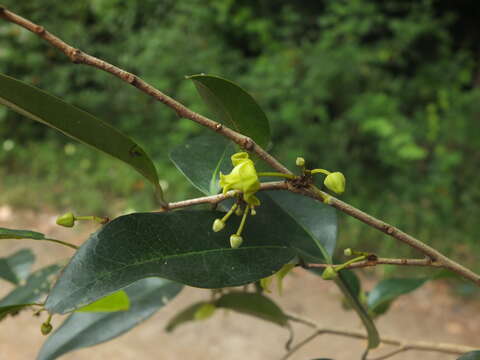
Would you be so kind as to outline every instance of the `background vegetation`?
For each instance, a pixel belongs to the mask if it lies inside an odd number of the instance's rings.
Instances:
[[[407,231],[464,262],[474,266],[471,253],[478,252],[480,180],[477,174],[480,167],[480,100],[478,63],[480,38],[477,22],[480,6],[477,2],[464,0],[455,2],[407,0],[293,1],[171,0],[61,2],[50,0],[4,1],[8,8],[41,24],[75,46],[138,74],[154,85],[198,111],[208,114],[191,83],[184,76],[202,72],[229,77],[252,93],[267,113],[273,126],[274,154],[291,165],[298,155],[305,157],[312,165],[343,171],[349,180],[345,200]],[[74,211],[83,215],[95,212],[107,215],[133,207],[138,210],[150,210],[154,205],[150,187],[134,172],[127,167],[71,141],[53,131],[0,107],[0,201],[11,205]],[[87,67],[73,65],[60,53],[33,35],[7,23],[0,23],[0,71],[47,90],[117,126],[137,140],[154,158],[169,199],[179,199],[195,192],[168,160],[167,151],[203,130],[190,121],[178,119],[172,111],[108,75]],[[395,242],[383,239],[379,250],[379,234],[352,219],[343,218],[339,245],[370,247],[387,257]]]

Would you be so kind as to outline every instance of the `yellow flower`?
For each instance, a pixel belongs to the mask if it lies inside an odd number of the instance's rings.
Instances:
[[[260,200],[253,195],[260,189],[260,184],[256,170],[253,161],[249,158],[248,153],[244,152],[235,153],[231,158],[234,169],[227,175],[220,174],[220,185],[223,189],[223,195],[230,190],[237,190],[242,192],[244,201],[252,206],[256,206],[260,205]]]

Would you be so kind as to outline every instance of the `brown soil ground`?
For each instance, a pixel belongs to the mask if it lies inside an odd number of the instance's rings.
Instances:
[[[67,360],[110,360],[150,359],[241,360],[259,360],[280,359],[285,352],[284,346],[289,333],[284,329],[258,319],[232,313],[219,313],[201,323],[191,323],[178,328],[173,334],[168,334],[163,330],[166,323],[177,311],[197,300],[208,298],[209,291],[187,287],[177,298],[147,321],[132,331],[112,341],[90,348],[75,351],[62,357]],[[386,315],[378,319],[377,324],[381,335],[400,338],[406,341],[423,341],[456,343],[480,348],[480,303],[454,297],[445,283],[438,281],[426,285],[412,294],[400,298]],[[353,312],[343,310],[340,304],[340,295],[334,285],[299,269],[285,280],[283,296],[273,295],[275,301],[287,311],[312,319],[325,327],[336,327],[361,329],[361,325]],[[31,312],[24,312],[14,318],[10,317],[0,323],[0,360],[34,360],[44,340],[39,330],[42,319],[32,317]],[[3,206],[0,210],[0,227],[27,228],[45,233],[51,236],[80,244],[94,228],[84,224],[75,230],[65,229],[54,226],[54,215],[23,212],[14,214],[10,208]],[[291,360],[306,360],[322,357],[343,360],[359,359],[366,341],[330,335],[322,335],[293,355]],[[37,256],[36,268],[71,255],[71,250],[54,244],[20,240],[2,240],[0,247],[0,256],[6,256],[23,247],[31,247]],[[453,360],[459,356],[428,352],[409,351],[396,355],[391,359]],[[296,342],[308,335],[311,330],[303,325],[294,325]],[[0,296],[8,292],[12,287],[1,281]],[[375,352],[376,356],[393,349],[384,345]],[[59,326],[62,318],[54,318],[53,324]],[[372,281],[367,279],[366,286],[372,285]]]

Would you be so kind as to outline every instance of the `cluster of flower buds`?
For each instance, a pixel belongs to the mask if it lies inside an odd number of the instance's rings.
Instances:
[[[236,233],[230,236],[230,244],[232,248],[237,248],[241,246],[243,239],[241,235],[245,225],[247,214],[255,215],[255,207],[260,205],[260,200],[254,195],[260,188],[260,184],[256,170],[253,162],[249,157],[248,153],[244,152],[239,152],[231,156],[232,163],[234,167],[228,175],[220,174],[220,185],[223,189],[223,194],[231,190],[239,190],[242,194],[242,198],[236,203],[235,203],[222,219],[215,219],[212,227],[213,231],[217,232],[222,230],[225,226],[226,222],[233,213],[243,217]],[[242,210],[242,203],[245,203]]]

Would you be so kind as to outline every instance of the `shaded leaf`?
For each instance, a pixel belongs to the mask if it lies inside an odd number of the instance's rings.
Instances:
[[[131,166],[146,178],[154,185],[159,198],[163,201],[159,180],[154,164],[142,148],[131,139],[107,123],[82,110],[71,105],[56,97],[23,82],[0,73],[0,103],[21,114],[33,120],[38,121],[55,129],[72,138],[88,145],[126,163]]]
[[[32,304],[16,304],[14,305],[0,306],[0,321],[4,319],[7,315],[12,314],[16,314],[20,311],[28,307],[32,306]]]
[[[80,313],[76,312],[69,316],[61,326],[52,334],[48,337],[39,354],[37,360],[53,360],[66,353],[77,349],[92,346],[113,339],[128,331],[151,316],[172,299],[181,291],[182,285],[164,279],[154,278],[148,278],[137,281],[124,289],[130,299],[131,305],[129,311],[98,313]]]
[[[130,301],[126,291],[120,290],[96,301],[93,303],[81,308],[75,311],[80,312],[106,312],[125,311],[130,308]]]
[[[335,209],[318,201],[311,198],[292,193],[288,191],[268,191],[260,193],[259,197],[262,203],[257,212],[266,212],[272,217],[272,223],[277,223],[276,219],[278,210],[273,208],[277,207],[303,230],[304,234],[303,238],[292,241],[298,251],[301,258],[307,262],[328,262],[335,248],[337,233],[337,217]],[[264,198],[268,197],[274,202],[268,201]]]
[[[392,278],[380,281],[368,295],[367,299],[368,309],[373,313],[379,315],[383,313],[388,309],[388,305],[394,300],[400,296],[413,291],[424,284],[429,279],[425,278]]]
[[[25,239],[44,240],[46,239],[45,235],[41,233],[33,231],[27,230],[14,229],[0,228],[0,239]]]
[[[355,311],[361,320],[364,326],[367,331],[368,339],[368,349],[375,348],[380,344],[380,339],[378,331],[372,318],[368,313],[360,301],[358,297],[358,291],[355,286],[354,282],[348,279],[348,275],[346,276],[344,275],[344,271],[340,271],[337,278],[334,280],[337,285],[343,294],[350,305]]]
[[[1,278],[10,282],[14,284],[18,284],[19,281],[16,274],[10,266],[7,260],[7,258],[0,258],[0,278]]]
[[[33,253],[30,249],[22,249],[6,258],[7,263],[15,274],[18,281],[22,281],[26,279],[30,273],[31,267],[35,261],[35,257]]]
[[[187,78],[192,79],[199,93],[214,115],[216,120],[226,125],[236,131],[253,139],[256,143],[265,148],[270,144],[270,129],[268,120],[265,114],[253,97],[240,87],[231,81],[216,76],[208,75],[192,75]]]
[[[45,306],[52,313],[64,313],[89,303],[120,289],[137,280],[149,276],[159,276],[193,286],[207,288],[217,288],[243,285],[270,275],[275,272],[295,256],[295,251],[284,242],[284,234],[291,230],[283,223],[273,228],[257,221],[250,223],[244,234],[245,240],[243,246],[237,249],[230,248],[228,237],[236,230],[240,219],[231,219],[222,233],[214,233],[211,228],[213,221],[220,214],[210,211],[177,211],[166,213],[137,213],[120,217],[107,224],[89,238],[75,254],[50,293]]]
[[[198,189],[206,195],[213,195],[218,193],[220,189],[218,184],[220,172],[227,173],[231,170],[232,166],[230,158],[235,151],[235,146],[229,140],[214,134],[197,137],[190,140],[182,145],[175,148],[170,152],[170,159],[184,176]]]
[[[220,308],[226,308],[238,312],[254,316],[281,326],[286,326],[288,322],[288,317],[283,312],[280,307],[267,297],[263,295],[255,293],[237,292],[233,292],[224,295],[215,302],[215,305]]]
[[[476,350],[478,351],[474,351],[463,354],[462,356],[457,359],[458,360],[480,360],[480,350]]]
[[[23,304],[35,302],[43,295],[49,292],[53,280],[53,276],[61,269],[61,266],[55,264],[43,268],[32,273],[26,280],[25,284],[17,287],[2,299],[0,301],[0,306]]]
[[[191,322],[198,320],[196,317],[197,312],[203,307],[209,303],[207,302],[197,302],[185,308],[176,314],[168,323],[165,329],[168,333],[174,331],[177,327],[186,323]]]

